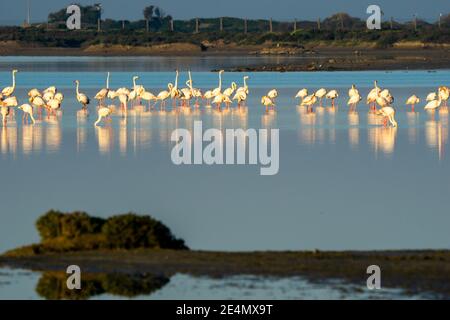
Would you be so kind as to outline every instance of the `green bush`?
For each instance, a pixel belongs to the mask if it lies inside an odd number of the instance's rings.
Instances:
[[[64,252],[86,250],[93,250],[105,248],[116,249],[153,248],[176,249],[187,249],[184,241],[176,238],[171,232],[169,228],[159,221],[149,216],[141,216],[131,213],[114,216],[108,219],[93,217],[84,212],[63,213],[55,210],[50,210],[36,221],[36,226],[41,238],[41,244],[24,247],[12,252],[14,254],[32,253],[37,254],[48,252]]]
[[[174,238],[170,230],[160,222],[148,216],[139,216],[129,212],[128,214],[120,215],[109,218],[104,225],[101,232],[106,236],[107,245],[113,248],[122,248],[126,249],[135,248],[162,248],[185,249],[183,241]]]
[[[44,215],[39,218],[36,223],[36,227],[40,236],[42,241],[43,241],[58,237],[62,235],[61,218],[63,217],[63,213],[59,211],[51,210]]]

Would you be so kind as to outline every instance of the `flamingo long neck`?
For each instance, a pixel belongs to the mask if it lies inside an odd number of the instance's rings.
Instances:
[[[109,83],[110,73],[108,72],[107,76],[106,85],[106,89],[109,89]]]
[[[101,121],[102,117],[103,116],[99,115],[97,120],[94,125],[96,125]]]
[[[244,77],[244,88],[247,88],[246,77]]]
[[[76,91],[77,95],[81,94],[79,92],[79,82],[77,82],[76,85]]]
[[[188,74],[189,72],[189,81],[190,85],[191,93],[193,93],[193,83],[191,73],[189,70]]]
[[[136,90],[136,79],[137,78],[133,77],[133,89]]]
[[[14,91],[16,83],[15,80],[15,72],[12,73],[13,87],[12,85]]]
[[[223,73],[219,72],[219,91],[221,91],[222,87],[222,74]]]
[[[175,85],[174,88],[177,89],[178,87],[178,70],[176,73]]]

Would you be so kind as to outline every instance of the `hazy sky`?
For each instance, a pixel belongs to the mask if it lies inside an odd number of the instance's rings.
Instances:
[[[32,11],[31,21],[45,21],[48,13],[67,6],[72,3],[91,4],[98,2],[103,4],[104,12],[104,17],[110,18],[134,20],[142,17],[142,8],[151,4],[160,6],[166,12],[178,19],[185,19],[195,17],[212,17],[227,16],[257,18],[270,18],[285,20],[296,18],[301,19],[315,19],[319,17],[325,17],[336,12],[347,12],[354,16],[364,17],[367,6],[371,4],[379,4],[387,17],[393,16],[401,20],[408,20],[414,13],[427,20],[436,20],[440,13],[450,13],[450,0],[320,0],[232,0],[103,0],[80,0],[76,1],[64,0],[30,0]],[[27,0],[0,0],[0,24],[24,21],[26,15]]]

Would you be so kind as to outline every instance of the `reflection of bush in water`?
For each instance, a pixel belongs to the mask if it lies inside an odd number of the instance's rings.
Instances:
[[[43,298],[52,300],[63,299],[69,299],[73,300],[82,299],[87,299],[94,296],[106,293],[116,295],[127,297],[134,297],[140,295],[148,295],[161,288],[169,282],[169,278],[148,274],[131,275],[125,274],[82,274],[81,290],[68,290],[66,283],[68,275],[64,273],[56,272],[45,272],[39,280],[35,291]]]

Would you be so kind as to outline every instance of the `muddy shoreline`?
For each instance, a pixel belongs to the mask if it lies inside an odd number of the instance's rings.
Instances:
[[[275,57],[292,58],[292,62],[284,62],[266,64],[262,58],[260,63],[245,65],[224,69],[228,72],[248,72],[269,71],[282,72],[305,71],[352,71],[375,70],[434,70],[450,68],[450,47],[446,46],[440,47],[433,47],[391,48],[385,49],[357,47],[325,47],[321,46],[308,48],[274,48],[270,49],[257,46],[246,47],[232,46],[220,48],[213,48],[203,51],[193,45],[179,44],[175,46],[129,47],[59,48],[35,47],[25,47],[12,44],[0,49],[0,56],[76,56],[99,57],[227,57],[249,56],[258,57]]]
[[[412,294],[427,292],[439,298],[450,298],[450,250],[392,251],[356,251],[334,252],[308,251],[266,252],[218,252],[196,251],[158,250],[127,250],[78,252],[15,257],[0,256],[0,266],[44,272],[50,271],[63,272],[68,265],[74,264],[79,265],[84,272],[93,273],[108,273],[135,274],[150,273],[169,277],[177,273],[184,273],[198,276],[221,277],[235,275],[252,275],[282,277],[299,276],[305,277],[312,281],[321,281],[331,279],[340,279],[347,282],[364,286],[367,278],[366,270],[369,265],[377,264],[381,268],[383,286],[403,289]]]

